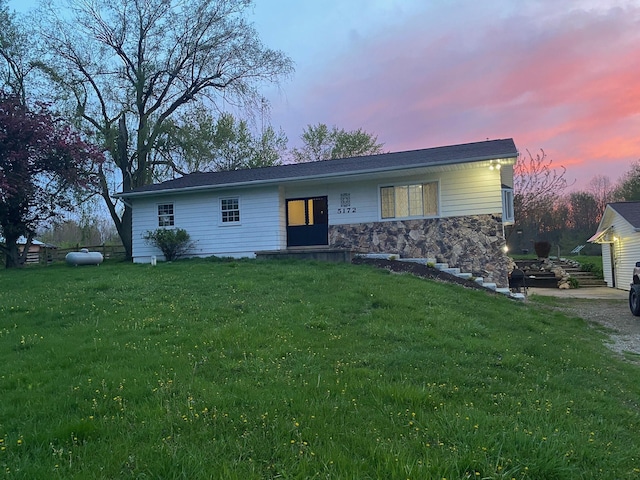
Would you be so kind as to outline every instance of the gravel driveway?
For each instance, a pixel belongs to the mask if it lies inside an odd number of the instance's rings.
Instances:
[[[535,292],[530,292],[531,300],[535,302],[535,295],[552,296],[563,299],[553,307],[568,314],[577,316],[595,324],[606,328],[611,341],[607,346],[617,353],[621,354],[628,353],[634,354],[639,356],[633,363],[640,363],[640,317],[636,317],[632,315],[629,308],[627,292],[604,287],[582,289],[563,291],[549,291],[545,289],[536,289]],[[630,355],[623,355],[625,359],[630,360]]]

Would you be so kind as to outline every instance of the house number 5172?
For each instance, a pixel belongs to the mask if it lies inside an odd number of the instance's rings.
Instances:
[[[338,208],[337,211],[338,214],[343,214],[356,213],[356,207],[344,207],[342,208]]]

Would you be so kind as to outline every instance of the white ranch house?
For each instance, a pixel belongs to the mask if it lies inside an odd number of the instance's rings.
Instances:
[[[222,172],[196,173],[116,195],[133,206],[133,261],[141,263],[163,258],[161,252],[143,240],[144,233],[160,228],[181,228],[187,231],[194,242],[193,256],[252,257],[263,251],[289,251],[303,249],[338,249],[370,253],[388,253],[410,258],[432,258],[503,286],[507,286],[508,260],[505,253],[504,225],[513,222],[513,169],[518,153],[512,138],[417,150],[284,166]]]
[[[609,287],[628,290],[631,282],[635,264],[640,261],[640,202],[615,202],[607,205],[595,235],[590,238],[589,242],[601,244],[604,279]]]

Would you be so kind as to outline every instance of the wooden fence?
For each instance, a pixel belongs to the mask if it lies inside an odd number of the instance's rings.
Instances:
[[[61,248],[41,247],[36,260],[32,253],[28,253],[30,258],[26,262],[32,264],[38,263],[41,265],[45,265],[57,262],[61,262],[65,261],[65,256],[70,252],[77,252],[84,248],[93,252],[100,252],[103,256],[105,260],[124,260],[126,256],[124,247],[121,245],[108,245],[86,246],[78,245],[72,248]]]

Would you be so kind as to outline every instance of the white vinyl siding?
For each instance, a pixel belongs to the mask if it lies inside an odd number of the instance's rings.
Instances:
[[[485,167],[477,167],[472,169],[446,172],[440,177],[440,217],[489,214],[502,215],[502,201],[500,177],[499,171],[489,169]]]
[[[640,233],[635,230],[632,225],[611,207],[607,207],[598,229],[600,231],[612,226],[611,237],[607,236],[611,242],[602,244],[602,255],[604,279],[609,287],[613,287],[615,282],[615,288],[627,291],[632,280],[633,271],[636,262],[640,261]],[[615,272],[615,279],[613,278],[612,271]]]
[[[609,246],[613,251],[613,257],[615,272],[615,287],[627,291],[632,280],[633,270],[637,261],[640,261],[640,232],[636,232],[632,226],[617,213],[613,222],[614,229],[613,233],[614,241]]]
[[[438,183],[430,194],[436,199],[431,204],[437,204],[439,209],[435,216],[444,217],[487,214],[502,215],[502,200],[500,171],[496,170],[491,171],[486,167],[475,167],[463,169],[411,176],[397,173],[393,176],[388,173],[384,175],[385,181],[380,178],[356,181],[347,179],[332,184],[289,186],[283,188],[284,198],[298,198],[318,196],[328,196],[329,225],[352,224],[395,220],[391,218],[382,218],[388,214],[381,211],[381,187],[392,185],[401,185]],[[345,210],[341,204],[342,195],[349,193],[350,207]]]
[[[157,204],[162,203],[174,203],[175,227],[185,229],[189,234],[195,246],[191,254],[205,257],[214,255],[224,257],[253,257],[256,251],[265,250],[276,250],[284,247],[284,239],[281,228],[280,207],[278,188],[274,186],[257,189],[248,189],[240,191],[229,191],[176,195],[172,196],[172,202],[160,202],[156,199],[134,199],[133,218],[133,254],[135,262],[148,262],[153,254],[162,259],[160,252],[145,242],[142,238],[146,231],[157,229]],[[222,198],[239,198],[242,222],[234,224],[233,228],[224,227],[220,211]]]
[[[501,184],[510,188],[513,188],[514,184],[514,176],[513,169],[514,171],[513,165],[502,165],[502,167],[500,170],[500,178]]]

